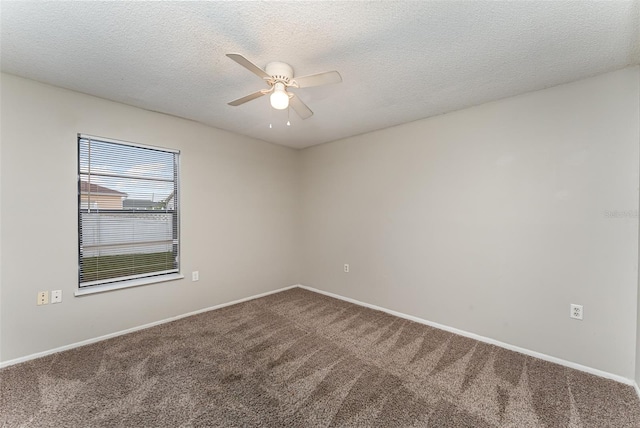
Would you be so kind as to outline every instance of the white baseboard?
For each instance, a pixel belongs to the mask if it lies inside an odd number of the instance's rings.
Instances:
[[[388,313],[395,316],[406,319],[443,330],[530,356],[602,377],[633,386],[640,399],[640,388],[635,381],[621,376],[534,351],[499,341],[462,330],[426,320],[382,307],[360,301],[333,293],[298,284],[297,284],[225,303],[213,306],[127,329],[48,350],[9,360],[0,362],[0,368],[6,367],[67,350],[87,345],[122,335],[145,329],[194,315],[229,306],[277,293],[297,287],[345,301],[361,306]]]
[[[388,313],[395,316],[413,321],[483,342],[533,357],[581,371],[629,385],[634,386],[640,398],[640,389],[635,381],[624,377],[562,359],[513,345],[455,328],[433,322],[392,310],[370,304],[329,292],[302,285],[300,283],[299,287],[305,289],[332,297],[362,306]]]
[[[134,327],[97,337],[66,345],[52,349],[5,361],[0,362],[0,368],[2,368],[27,361],[63,351],[87,345],[108,339],[148,328],[194,315],[252,300],[272,294],[284,291],[289,289],[298,287],[300,285],[292,285],[287,287],[270,291],[244,298],[190,312],[139,326]]]

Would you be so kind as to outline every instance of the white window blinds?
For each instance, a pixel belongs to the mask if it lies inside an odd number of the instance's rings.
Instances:
[[[155,276],[179,273],[179,207],[178,158],[180,152],[78,134],[78,209],[79,235],[79,284],[80,288]]]

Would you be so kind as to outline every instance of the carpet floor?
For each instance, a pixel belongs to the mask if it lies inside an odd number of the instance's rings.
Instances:
[[[10,427],[218,427],[251,426],[274,427],[519,427],[640,427],[640,402],[632,387],[453,334],[299,288],[289,290],[13,366],[0,370],[0,425]]]

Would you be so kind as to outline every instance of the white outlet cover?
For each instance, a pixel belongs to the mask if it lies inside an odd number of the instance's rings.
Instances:
[[[192,274],[192,281],[198,281],[199,279],[199,271],[193,271]]]
[[[42,292],[38,292],[37,299],[37,305],[45,305],[49,303],[49,295],[48,291],[40,291]]]
[[[53,290],[51,293],[51,303],[61,303],[62,301],[62,290]]]
[[[583,320],[583,306],[581,305],[575,304],[571,304],[570,307],[570,318],[576,319],[579,320]]]

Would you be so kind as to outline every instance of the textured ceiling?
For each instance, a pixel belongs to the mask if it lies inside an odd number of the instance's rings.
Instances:
[[[539,1],[306,2],[1,2],[1,63],[2,71],[150,110],[167,113],[278,144],[300,148],[363,133],[575,80],[640,62],[639,9],[638,1]],[[267,96],[235,108],[225,103],[265,87],[260,79],[226,57],[225,53],[240,53],[263,68],[270,60],[291,63],[297,76],[338,69],[344,83],[296,90],[316,115],[304,121],[291,112],[291,127],[285,127],[287,112],[270,109]]]

